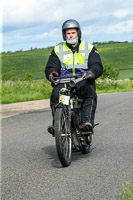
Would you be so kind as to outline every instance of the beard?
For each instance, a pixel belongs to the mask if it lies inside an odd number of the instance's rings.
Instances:
[[[77,43],[78,41],[78,37],[74,38],[72,38],[70,39],[66,38],[66,42],[69,44],[73,45]]]

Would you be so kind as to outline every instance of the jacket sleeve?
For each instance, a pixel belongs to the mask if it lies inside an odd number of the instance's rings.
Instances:
[[[102,75],[103,71],[103,67],[101,59],[99,54],[96,48],[94,47],[93,47],[90,54],[89,53],[88,62],[88,66],[89,70],[93,72],[95,75],[95,77],[96,79]]]
[[[61,65],[59,59],[54,50],[55,49],[53,49],[50,56],[49,57],[45,70],[46,78],[49,79],[49,74],[52,72],[56,72],[60,74],[61,69]]]

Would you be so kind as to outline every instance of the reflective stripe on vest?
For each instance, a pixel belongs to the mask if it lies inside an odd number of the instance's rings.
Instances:
[[[59,59],[61,63],[62,69],[64,65],[67,69],[76,68],[88,69],[88,58],[89,54],[91,51],[93,47],[93,45],[87,42],[81,42],[79,46],[79,51],[77,54],[75,51],[74,58],[75,56],[74,63],[74,67],[73,64],[73,54],[71,50],[72,49],[69,49],[67,45],[65,44],[67,43],[58,44],[60,45],[55,46],[55,52]],[[64,61],[68,59],[69,61],[70,62]],[[67,59],[66,59],[64,58],[68,58]]]

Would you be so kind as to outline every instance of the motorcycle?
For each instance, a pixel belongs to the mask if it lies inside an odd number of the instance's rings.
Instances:
[[[89,153],[92,142],[93,135],[92,131],[82,131],[84,130],[80,127],[81,121],[81,113],[82,103],[83,99],[81,99],[77,96],[76,92],[75,87],[78,83],[88,78],[87,77],[87,76],[79,78],[75,76],[71,76],[69,77],[51,77],[51,82],[55,83],[53,84],[58,84],[63,83],[64,87],[60,89],[59,94],[59,102],[56,106],[55,110],[54,119],[55,140],[57,152],[60,161],[63,166],[66,167],[70,165],[72,160],[72,152],[75,151],[80,151],[84,154],[85,154]],[[98,125],[100,123],[96,123],[94,126]]]

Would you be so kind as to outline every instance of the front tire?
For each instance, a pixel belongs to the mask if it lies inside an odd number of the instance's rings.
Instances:
[[[72,143],[71,136],[68,132],[68,121],[67,108],[65,106],[62,108],[56,108],[55,114],[54,117],[55,136],[56,147],[59,159],[62,165],[65,167],[69,166],[71,164],[72,150]]]

